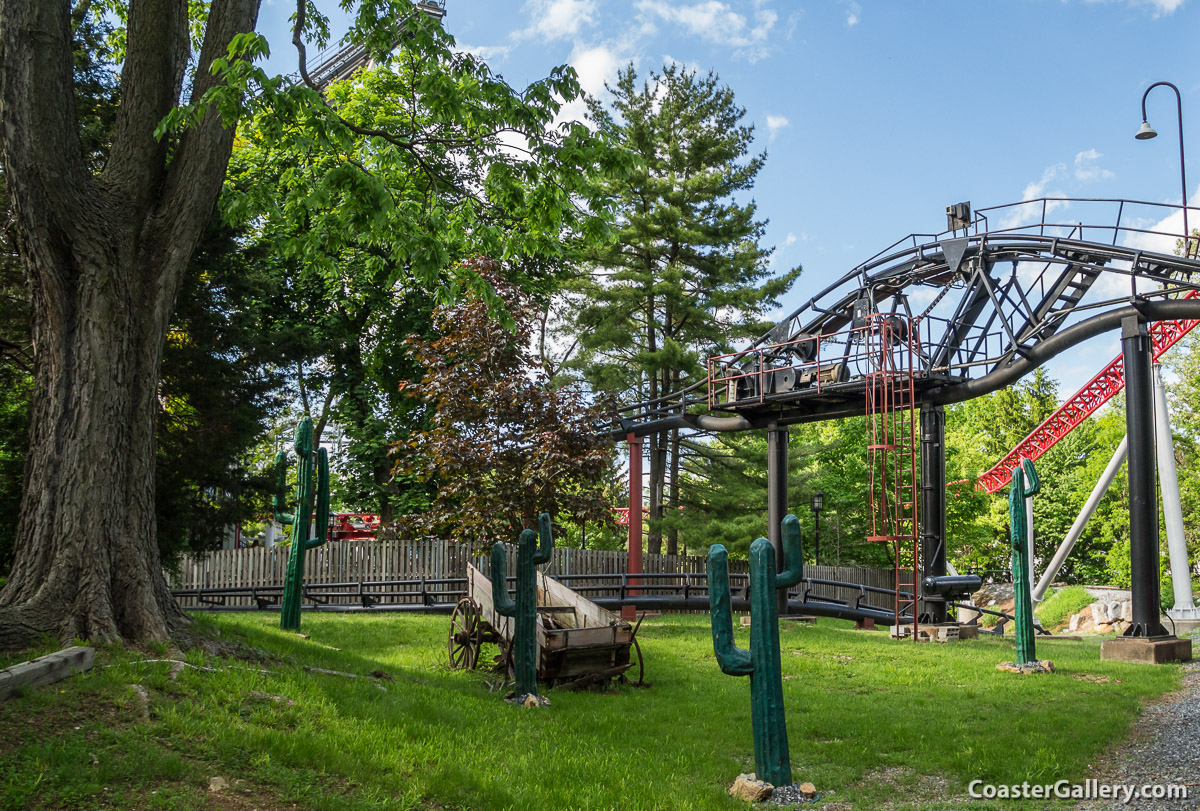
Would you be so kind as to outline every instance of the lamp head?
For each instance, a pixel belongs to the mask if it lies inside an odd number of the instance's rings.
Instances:
[[[817,492],[812,495],[811,508],[814,513],[818,513],[822,511],[823,507],[824,496],[824,492]]]
[[[1145,119],[1135,136],[1136,139],[1141,140],[1146,140],[1156,138],[1157,133],[1149,123]]]

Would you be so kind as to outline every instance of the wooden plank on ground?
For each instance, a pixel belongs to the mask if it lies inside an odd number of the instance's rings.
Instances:
[[[95,648],[82,646],[74,646],[22,663],[0,671],[0,700],[5,700],[20,687],[33,688],[50,684],[91,669],[94,662]]]

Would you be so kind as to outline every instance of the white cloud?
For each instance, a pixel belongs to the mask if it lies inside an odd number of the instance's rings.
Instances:
[[[1095,161],[1104,156],[1093,148],[1077,153],[1074,160],[1074,168],[1075,178],[1080,181],[1106,180],[1115,177],[1114,173],[1097,165]]]
[[[733,10],[729,4],[720,0],[699,0],[699,2],[675,4],[664,0],[639,0],[634,6],[645,19],[654,18],[680,26],[690,34],[712,43],[735,47],[735,55],[755,62],[769,55],[768,35],[779,18],[774,10],[762,8],[762,3],[756,3],[752,21],[745,15]]]
[[[1023,193],[1022,200],[1030,200],[1042,197],[1048,184],[1049,184],[1064,173],[1066,169],[1065,164],[1059,163],[1050,166],[1045,169],[1040,180],[1027,184]]]
[[[789,231],[784,241],[784,246],[786,247],[796,243],[798,240],[795,234]]]
[[[853,0],[844,1],[840,3],[846,6],[846,23],[848,27],[853,27],[858,24],[861,18],[861,5]]]
[[[1186,0],[1115,0],[1135,8],[1142,7],[1150,9],[1154,18],[1172,15],[1175,11],[1183,6]],[[1112,0],[1086,0],[1089,4],[1115,2]]]
[[[491,62],[505,59],[512,52],[512,47],[504,45],[478,46],[474,46],[460,43],[459,47],[463,52],[471,54],[480,59],[486,62]]]
[[[785,28],[785,39],[790,42],[798,25],[802,15],[801,12],[793,12],[787,17]]]
[[[1003,230],[1007,230],[1038,223],[1043,217],[1058,209],[1068,207],[1069,203],[1063,200],[1051,199],[1043,203],[1032,202],[1027,205],[1017,205],[1007,209],[1001,218],[998,227]],[[1047,191],[1049,185],[1067,174],[1066,164],[1060,163],[1046,167],[1039,180],[1030,182],[1025,186],[1021,201],[1033,201],[1042,198],[1059,198],[1067,196],[1062,191]]]
[[[585,92],[591,95],[598,95],[605,91],[605,83],[615,81],[619,68],[624,62],[612,47],[603,44],[582,48],[577,46],[568,61],[577,72],[580,84]]]
[[[619,69],[629,62],[625,47],[618,44],[600,44],[589,46],[582,46],[577,44],[567,62],[576,70],[581,87],[588,95],[602,99],[608,95],[605,85],[615,83]],[[555,120],[556,125],[567,121],[586,121],[586,105],[583,99],[576,99],[561,108]]]
[[[786,117],[779,115],[774,115],[768,114],[766,120],[769,136],[769,140],[774,140],[779,131],[788,126],[790,122]]]
[[[516,38],[534,38],[547,41],[571,38],[579,34],[582,28],[596,24],[597,5],[596,0],[527,0],[522,9],[532,18],[531,25],[517,34]]]
[[[1183,208],[1174,208],[1169,215],[1157,219],[1148,225],[1144,222],[1137,222],[1138,231],[1127,232],[1121,242],[1127,246],[1136,249],[1166,254],[1174,254],[1177,244],[1184,234]],[[1194,232],[1200,228],[1200,214],[1193,206],[1189,205],[1188,214],[1188,229]],[[1193,200],[1200,199],[1200,188],[1189,198]],[[1172,204],[1178,207],[1180,201],[1174,200]]]

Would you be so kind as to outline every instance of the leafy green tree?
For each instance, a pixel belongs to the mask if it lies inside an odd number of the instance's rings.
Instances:
[[[277,143],[334,157],[319,175],[342,204],[329,209],[303,192],[285,196],[279,213],[299,219],[310,205],[341,221],[342,234],[382,236],[395,202],[385,182],[349,154],[356,137],[368,137],[379,164],[406,160],[439,177],[466,161],[481,171],[482,185],[460,189],[463,195],[493,201],[493,214],[444,204],[441,194],[414,201],[455,230],[475,234],[508,233],[500,221],[511,215],[540,226],[520,240],[503,241],[503,258],[553,254],[574,193],[587,173],[562,174],[562,183],[527,184],[555,154],[571,165],[589,165],[595,157],[579,144],[594,141],[581,124],[564,131],[547,128],[561,102],[579,94],[572,72],[563,69],[521,95],[491,77],[483,63],[455,55],[450,37],[406,0],[344,4],[353,16],[350,37],[387,69],[401,61],[424,66],[419,85],[435,126],[416,132],[402,130],[403,107],[374,111],[374,125],[365,127],[344,119],[309,82],[295,83],[253,65],[269,44],[253,32],[260,0],[219,0],[193,4],[162,0],[77,5],[78,16],[110,14],[122,24],[111,39],[120,49],[119,105],[102,169],[90,157],[74,91],[71,7],[66,1],[0,0],[0,103],[6,133],[0,148],[31,294],[34,393],[28,459],[11,573],[0,593],[0,648],[20,647],[42,634],[107,641],[161,641],[188,619],[172,600],[162,571],[156,531],[154,448],[162,356],[171,319],[190,259],[205,235],[234,143],[234,125],[257,109],[259,123]],[[450,302],[470,286],[486,293],[477,277],[442,273],[451,264],[443,246],[432,240],[391,257],[436,299]],[[457,134],[440,120],[443,112],[458,121],[507,119],[503,130],[523,133],[528,143],[513,143],[512,160],[477,160],[475,134]],[[328,40],[328,25],[312,4],[297,2],[295,38],[305,79],[305,39]],[[317,263],[333,230],[319,228],[279,245],[288,258]],[[403,58],[390,55],[398,33],[404,41]],[[501,145],[490,141],[479,149],[499,153]]]
[[[271,416],[281,408],[286,390],[279,370],[288,366],[299,348],[292,341],[290,324],[281,320],[272,300],[277,294],[274,277],[264,272],[254,248],[243,245],[234,231],[215,223],[188,268],[164,348],[160,394],[162,409],[157,429],[156,492],[157,526],[160,553],[169,565],[180,553],[216,549],[233,527],[266,514],[273,484],[269,470],[251,464],[252,448],[264,434]]]
[[[299,383],[326,396],[325,415],[342,429],[351,449],[340,465],[343,502],[379,513],[385,523],[420,506],[429,494],[402,471],[395,476],[388,449],[422,426],[423,415],[399,389],[423,373],[404,349],[405,335],[429,333],[432,308],[468,293],[499,305],[468,259],[481,255],[505,257],[506,273],[527,289],[545,292],[570,265],[576,248],[602,232],[603,199],[582,197],[593,172],[619,168],[628,160],[580,124],[553,124],[561,104],[580,95],[573,72],[561,69],[518,94],[472,55],[454,52],[441,29],[414,21],[404,31],[394,57],[322,91],[328,116],[334,116],[340,130],[313,138],[313,130],[289,125],[294,109],[267,105],[246,128],[233,160],[223,203],[227,217],[254,224],[256,242],[279,247],[280,285],[293,295],[287,307],[308,330],[310,355]]]
[[[611,443],[596,430],[600,415],[586,404],[578,386],[553,387],[529,349],[535,311],[528,297],[499,274],[499,263],[477,259],[475,272],[482,275],[501,298],[514,328],[509,330],[480,296],[471,296],[458,305],[438,308],[434,315],[435,341],[413,336],[408,345],[426,374],[411,390],[412,399],[429,412],[429,428],[417,431],[399,447],[398,468],[434,485],[435,494],[426,512],[406,517],[405,524],[422,532],[475,541],[511,540],[523,528],[533,526],[539,512],[547,512],[558,520],[612,522],[612,513],[604,484],[611,474]]]
[[[572,324],[581,346],[575,364],[594,388],[618,391],[624,398],[653,399],[693,384],[704,375],[704,358],[730,350],[732,341],[762,332],[762,318],[799,275],[799,267],[773,278],[769,266],[770,251],[759,246],[765,227],[754,203],[737,199],[752,188],[766,155],[750,155],[753,133],[732,93],[711,71],[706,77],[670,64],[640,83],[632,64],[619,73],[610,112],[596,99],[588,100],[589,117],[599,133],[621,144],[640,159],[632,173],[602,179],[604,193],[618,201],[617,237],[592,257],[594,273],[573,288],[582,302]],[[649,553],[660,552],[664,501],[673,515],[680,504],[680,438],[677,431],[649,436]],[[677,532],[669,532],[667,553],[677,551]]]

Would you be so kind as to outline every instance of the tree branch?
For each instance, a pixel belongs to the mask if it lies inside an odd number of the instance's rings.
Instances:
[[[31,268],[46,274],[62,268],[55,258],[58,247],[51,236],[78,215],[93,186],[82,157],[74,106],[73,60],[68,0],[33,2],[26,0],[0,0],[0,89],[0,107],[3,111],[5,130],[1,143],[5,178],[20,223]]]
[[[104,185],[115,191],[114,197],[130,208],[125,214],[136,222],[150,209],[166,167],[168,141],[155,139],[154,131],[158,124],[178,103],[179,88],[186,65],[189,45],[187,4],[176,0],[133,0],[129,5],[125,53],[121,79],[121,101],[115,124],[109,158],[102,175]]]

